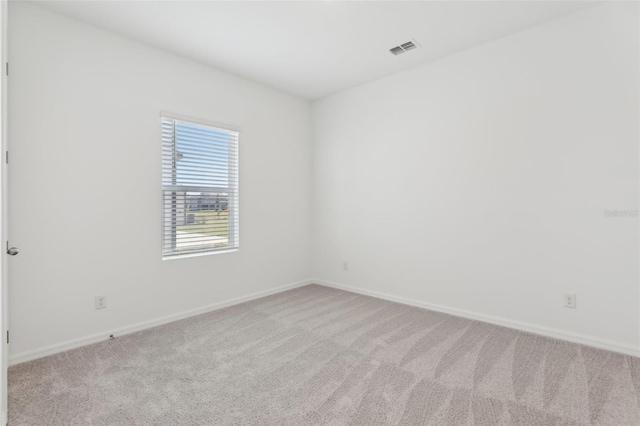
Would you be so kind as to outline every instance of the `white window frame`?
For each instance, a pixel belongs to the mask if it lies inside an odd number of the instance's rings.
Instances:
[[[198,256],[226,253],[238,251],[240,247],[239,240],[239,147],[240,129],[234,126],[222,125],[199,119],[163,112],[160,119],[162,150],[162,158],[161,167],[163,177],[161,187],[161,221],[162,225],[161,234],[162,245],[161,250],[163,260],[167,260]],[[170,119],[174,126],[172,133],[172,148],[174,152],[172,159],[174,165],[176,161],[175,123],[179,122],[229,133],[232,137],[229,141],[230,158],[228,171],[229,175],[227,187],[216,187],[192,185],[179,185],[174,181],[174,185],[166,185],[164,181],[166,153],[165,148],[166,140],[164,127]],[[224,247],[217,247],[212,243],[210,247],[196,250],[177,249],[177,217],[175,204],[171,205],[173,213],[170,217],[170,224],[167,223],[167,204],[165,195],[166,191],[181,192],[189,192],[224,193],[228,194],[228,245]],[[167,252],[166,245],[168,224],[170,226],[171,252]],[[176,165],[172,169],[173,179],[176,179]]]

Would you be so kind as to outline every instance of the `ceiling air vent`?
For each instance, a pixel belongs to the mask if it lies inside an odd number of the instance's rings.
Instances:
[[[404,53],[404,49],[401,48],[403,47],[397,46],[391,49],[390,48],[390,52],[395,55],[400,55],[398,54]]]
[[[397,56],[398,55],[410,50],[414,49],[419,46],[413,41],[409,41],[397,46],[396,46],[388,50],[392,53],[392,54]]]

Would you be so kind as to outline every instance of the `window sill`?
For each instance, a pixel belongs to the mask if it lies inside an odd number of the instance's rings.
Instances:
[[[237,252],[240,248],[229,248],[231,249],[218,250],[206,252],[198,253],[193,253],[171,256],[163,256],[162,259],[163,261],[168,260],[174,260],[187,258],[207,256],[221,254]]]

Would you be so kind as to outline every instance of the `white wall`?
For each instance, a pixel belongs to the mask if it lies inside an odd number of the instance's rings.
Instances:
[[[604,218],[604,209],[638,209],[639,74],[638,63],[638,5],[618,2],[593,8],[324,99],[313,104],[314,224],[314,278],[369,292],[380,292],[470,315],[631,352],[637,351],[639,327],[638,218]],[[563,292],[577,293],[577,310],[563,308]],[[342,271],[342,260],[350,261],[349,271]]]
[[[310,212],[310,106],[307,102],[117,36],[24,3],[10,3],[10,56],[9,107],[11,244],[19,246],[21,254],[10,260],[10,299],[11,353],[15,361],[74,339],[95,335],[105,337],[115,329],[292,283],[309,278]],[[168,261],[161,261],[161,160],[160,111],[166,111],[241,128],[240,151],[240,248],[239,252]],[[108,309],[94,310],[94,295],[107,294]]]

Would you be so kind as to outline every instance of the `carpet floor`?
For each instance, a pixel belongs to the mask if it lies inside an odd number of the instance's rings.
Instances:
[[[311,285],[12,367],[9,371],[9,425],[259,425],[477,425],[488,426],[501,425],[640,425],[640,359],[524,333],[513,330],[316,285]]]

